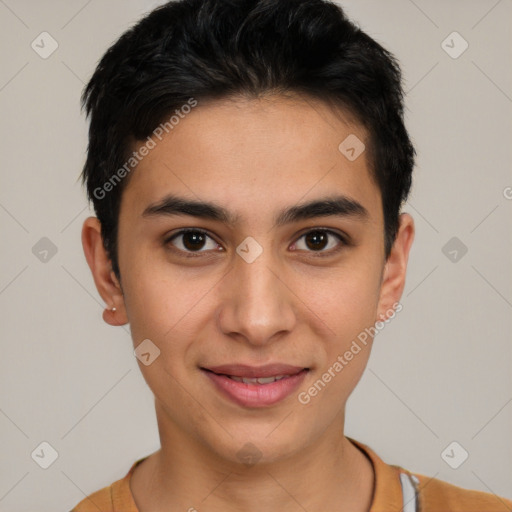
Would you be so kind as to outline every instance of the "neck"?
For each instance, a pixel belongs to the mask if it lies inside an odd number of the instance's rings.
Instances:
[[[276,510],[283,512],[295,512],[301,508],[311,511],[331,509],[345,509],[357,512],[366,512],[370,509],[374,483],[373,467],[367,457],[343,435],[343,415],[339,416],[314,443],[284,459],[250,466],[227,461],[198,443],[189,434],[181,431],[170,424],[159,421],[160,436],[162,447],[136,468],[130,484],[135,501],[140,512],[149,512],[173,509],[190,511],[206,509],[210,512],[221,512]]]

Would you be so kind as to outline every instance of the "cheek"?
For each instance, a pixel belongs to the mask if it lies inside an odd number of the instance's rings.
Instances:
[[[379,274],[375,267],[370,264],[366,265],[355,263],[334,268],[327,273],[306,276],[301,279],[300,295],[308,306],[325,325],[333,341],[331,345],[341,350],[348,340],[356,336],[360,331],[374,323],[376,318],[379,296]]]
[[[163,286],[160,280],[156,279],[151,280],[143,273],[138,273],[138,276],[126,279],[124,287],[125,305],[133,339],[135,345],[144,339],[149,338],[159,345],[163,333],[171,328],[172,324],[172,319],[169,315],[169,310],[165,315],[166,303],[166,297],[162,295]]]
[[[372,344],[372,340],[370,327],[374,325],[377,312],[379,283],[380,274],[375,262],[354,258],[351,263],[333,270],[332,274],[319,285],[314,286],[314,292],[309,295],[311,310],[316,311],[327,328],[323,332],[323,356],[318,360],[319,364],[312,387],[305,390],[306,394],[312,398],[317,395],[316,403],[337,403],[342,407],[362,375],[367,364]],[[325,409],[328,415],[336,414],[339,409],[330,407]]]
[[[126,265],[126,278],[123,284],[126,308],[134,345],[145,339],[151,339],[170,363],[178,360],[177,354],[185,351],[208,317],[208,295],[213,292],[212,287],[216,281],[213,277],[205,279],[191,272],[181,271],[161,257],[148,257],[143,254],[134,254],[131,260],[131,265]]]
[[[125,294],[125,301],[132,334],[135,344],[140,339],[151,338],[159,345],[166,343],[172,336],[175,330],[180,329],[182,324],[191,313],[194,303],[194,294],[184,294],[180,283],[157,274],[150,275],[142,273],[132,282],[127,283]]]

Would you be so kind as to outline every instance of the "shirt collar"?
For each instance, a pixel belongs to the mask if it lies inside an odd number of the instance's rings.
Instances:
[[[388,512],[393,510],[400,511],[403,506],[403,497],[402,488],[400,480],[400,472],[408,474],[410,473],[401,467],[387,464],[371,449],[366,445],[349,437],[346,438],[364,453],[370,460],[374,469],[374,491],[371,506],[369,512]]]
[[[387,464],[371,449],[366,445],[347,436],[347,439],[369,458],[372,464],[374,472],[374,488],[372,502],[369,512],[388,512],[391,510],[400,510],[403,506],[403,500],[402,489],[400,481],[400,472],[409,473],[401,467]],[[139,459],[132,465],[126,476],[113,484],[111,488],[113,509],[114,512],[138,512],[129,484],[132,473],[133,474],[135,467],[147,458],[147,456]]]

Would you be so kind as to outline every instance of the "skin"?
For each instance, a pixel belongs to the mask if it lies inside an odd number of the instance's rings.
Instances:
[[[134,346],[149,338],[162,351],[150,366],[138,365],[154,396],[161,448],[137,467],[129,484],[140,512],[161,510],[256,511],[337,510],[368,511],[371,504],[374,482],[373,468],[366,456],[343,436],[346,402],[366,367],[373,339],[305,406],[298,401],[296,393],[307,390],[345,352],[360,332],[388,316],[403,293],[409,251],[415,234],[412,216],[402,212],[398,235],[387,261],[384,252],[384,225],[380,192],[369,172],[366,151],[352,163],[337,148],[350,133],[365,141],[366,131],[346,115],[310,98],[274,96],[257,99],[235,99],[199,104],[138,164],[123,192],[119,221],[118,253],[121,281],[117,281],[102,243],[99,221],[92,216],[84,222],[82,236],[84,251],[99,292],[109,307],[115,306],[116,311],[105,310],[103,319],[112,326],[130,323]],[[299,390],[277,404],[259,409],[239,406],[220,395],[198,367],[237,362],[258,366],[276,361],[310,369]],[[369,213],[368,219],[332,216],[304,220],[278,227],[272,221],[279,210],[335,193],[343,194],[361,203]],[[214,201],[240,216],[234,225],[185,215],[142,216],[145,209],[170,193],[196,200]],[[199,257],[186,258],[184,237],[165,243],[172,233],[192,227],[209,231]],[[330,235],[327,247],[308,245],[303,234],[311,228],[325,228],[350,237],[350,246]],[[264,252],[249,264],[234,251],[248,235],[256,239]],[[248,468],[236,455],[248,441],[262,453],[259,461]],[[322,250],[326,257],[314,257]]]

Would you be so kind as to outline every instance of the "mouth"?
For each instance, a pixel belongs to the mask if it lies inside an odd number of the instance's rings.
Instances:
[[[202,373],[214,384],[214,388],[224,397],[237,404],[244,407],[263,407],[275,404],[283,400],[299,387],[308,372],[309,368],[280,364],[271,364],[259,367],[244,365],[225,365],[206,368],[201,366]]]

